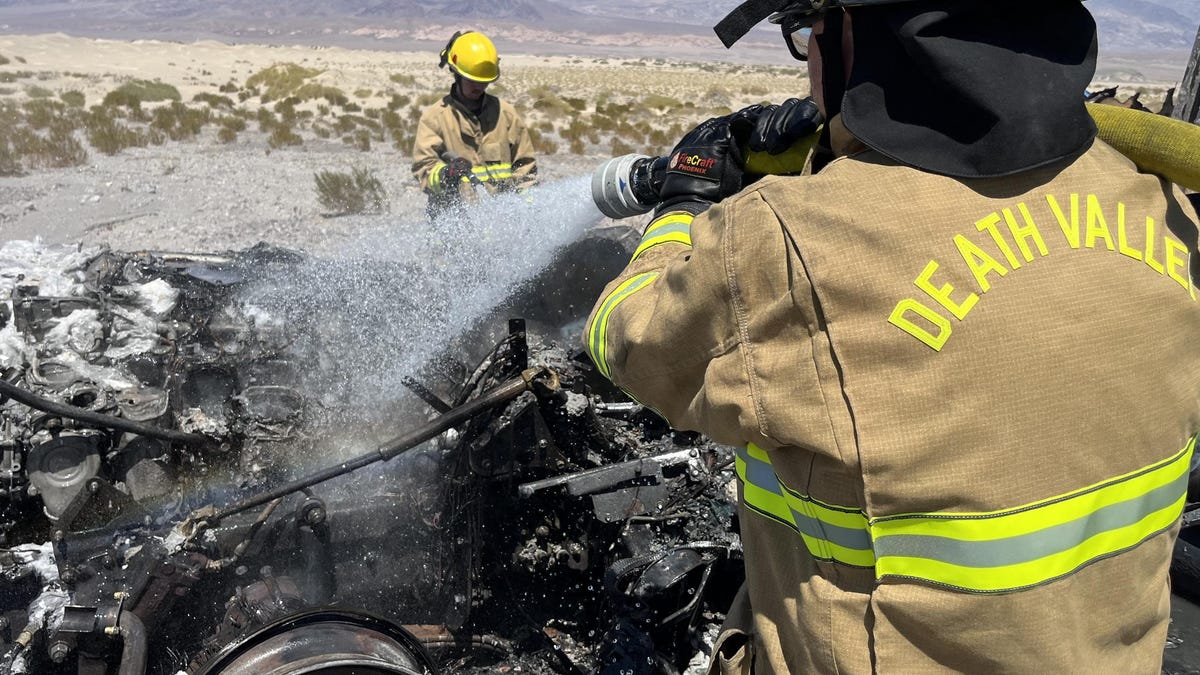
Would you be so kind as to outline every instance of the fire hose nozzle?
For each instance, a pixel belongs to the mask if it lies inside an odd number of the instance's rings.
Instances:
[[[608,160],[596,168],[592,175],[591,188],[593,201],[602,213],[609,218],[622,219],[647,212],[659,203],[659,192],[669,166],[670,156],[653,157],[639,154],[628,154]],[[784,152],[774,155],[764,152],[746,152],[744,167],[747,173],[754,175],[787,175],[802,172],[810,153],[820,136],[822,126],[816,132],[797,141]]]

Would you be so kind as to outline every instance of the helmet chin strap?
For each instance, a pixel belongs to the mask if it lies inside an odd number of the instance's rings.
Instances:
[[[822,92],[825,110],[824,114],[827,121],[842,111],[842,101],[845,95],[847,78],[846,65],[843,58],[843,37],[844,11],[834,10],[826,13],[823,19],[824,23],[822,32],[814,36],[820,55],[822,82]],[[830,124],[825,124],[813,155],[813,171],[818,172],[834,158],[830,133]]]

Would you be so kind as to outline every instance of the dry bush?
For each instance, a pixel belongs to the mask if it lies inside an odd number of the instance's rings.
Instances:
[[[582,139],[575,139],[570,142],[569,149],[571,153],[579,155],[585,153],[585,146]]]
[[[238,132],[232,128],[223,126],[217,131],[217,141],[223,144],[230,144],[236,141],[238,136]]]
[[[218,87],[218,91],[222,93],[236,93],[240,88],[235,82],[231,81],[223,84]]]
[[[328,139],[332,137],[332,133],[330,129],[322,124],[314,124],[311,128],[312,132],[319,138],[324,139]]]
[[[273,126],[267,142],[269,148],[276,149],[287,146],[297,146],[303,144],[303,139],[289,126],[282,124],[277,124]]]
[[[277,63],[256,73],[246,80],[245,87],[256,91],[261,87],[264,91],[261,96],[264,103],[285,97],[294,93],[304,85],[306,80],[321,74],[321,70],[305,68],[295,63]]]
[[[180,102],[176,101],[167,106],[156,108],[153,112],[150,124],[151,129],[159,131],[172,140],[178,141],[193,138],[212,120],[212,114],[209,108],[190,108]]]
[[[193,102],[203,103],[207,105],[211,108],[233,109],[234,103],[229,97],[205,92],[196,94],[193,98]]]
[[[371,133],[365,129],[359,129],[343,137],[343,143],[363,152],[371,150]]]
[[[391,111],[397,111],[407,106],[412,100],[410,96],[398,94],[393,94],[390,99],[387,105],[387,109]]]
[[[616,137],[612,139],[611,152],[614,157],[638,152],[637,148],[627,143],[619,137]]]
[[[680,101],[671,97],[653,93],[644,96],[641,103],[644,108],[664,112],[674,109],[683,107],[684,104]]]
[[[65,106],[60,102],[42,98],[26,101],[23,105],[24,117],[26,124],[35,129],[46,129],[64,113]]]
[[[66,105],[75,108],[83,108],[87,102],[85,96],[82,92],[75,90],[60,93],[60,98]]]
[[[0,83],[14,83],[22,79],[26,79],[34,77],[34,73],[27,71],[15,71],[13,72],[0,72]]]
[[[557,152],[558,147],[556,142],[546,136],[537,129],[531,127],[527,129],[534,148],[535,152],[542,154],[553,154]]]
[[[399,73],[394,73],[389,76],[390,81],[403,86],[412,86],[416,85],[417,79],[414,75]]]
[[[371,89],[365,88],[362,88],[355,90],[354,95],[356,98],[363,99],[367,99],[372,97],[375,92]]]
[[[34,85],[25,87],[25,93],[28,98],[35,99],[43,99],[53,97],[54,93],[50,90],[46,88]]]
[[[357,168],[350,173],[323,171],[314,174],[318,201],[331,215],[343,215],[363,213],[379,213],[386,209],[387,199],[381,182],[369,170]]]
[[[173,86],[159,81],[133,80],[122,85],[107,95],[103,101],[103,105],[124,105],[128,107],[136,107],[129,102],[136,101],[140,107],[140,103],[166,101],[181,101],[181,96],[178,90]]]
[[[0,65],[6,65],[10,63],[10,60],[2,55],[0,55]]]
[[[85,120],[85,131],[89,144],[97,150],[105,154],[114,155],[129,147],[144,147],[151,141],[150,137],[126,126],[109,113],[108,109],[100,107],[95,107]]]
[[[418,96],[416,100],[416,108],[422,109],[432,104],[442,100],[445,95],[444,93],[430,92]]]

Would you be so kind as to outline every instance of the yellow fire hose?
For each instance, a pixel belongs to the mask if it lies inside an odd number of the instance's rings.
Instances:
[[[1194,191],[1200,191],[1200,126],[1151,113],[1109,105],[1087,104],[1088,110],[1097,124],[1100,138],[1133,161],[1141,171],[1159,175],[1176,184]]]
[[[1111,105],[1087,104],[1087,109],[1097,124],[1100,138],[1131,160],[1141,171],[1161,176],[1174,183],[1200,193],[1200,126],[1150,113]],[[796,173],[802,168],[820,133],[798,142],[785,152],[774,156],[763,153],[750,153],[746,163],[749,172],[763,175]]]

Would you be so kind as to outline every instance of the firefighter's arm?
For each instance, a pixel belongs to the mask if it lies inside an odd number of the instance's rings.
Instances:
[[[536,185],[538,181],[536,159],[532,139],[522,118],[514,112],[509,136],[512,161],[512,184],[522,190]]]
[[[423,114],[418,125],[412,153],[412,173],[423,190],[428,193],[438,193],[442,191],[440,180],[441,169],[446,166],[441,157],[446,148],[441,134],[435,127],[429,114]]]
[[[716,206],[695,217],[685,209],[664,212],[651,222],[625,271],[608,285],[590,315],[584,335],[585,347],[601,372],[637,400],[657,411],[676,429],[700,430],[725,443],[744,443],[739,415],[749,395],[725,258],[727,226],[724,207]]]

